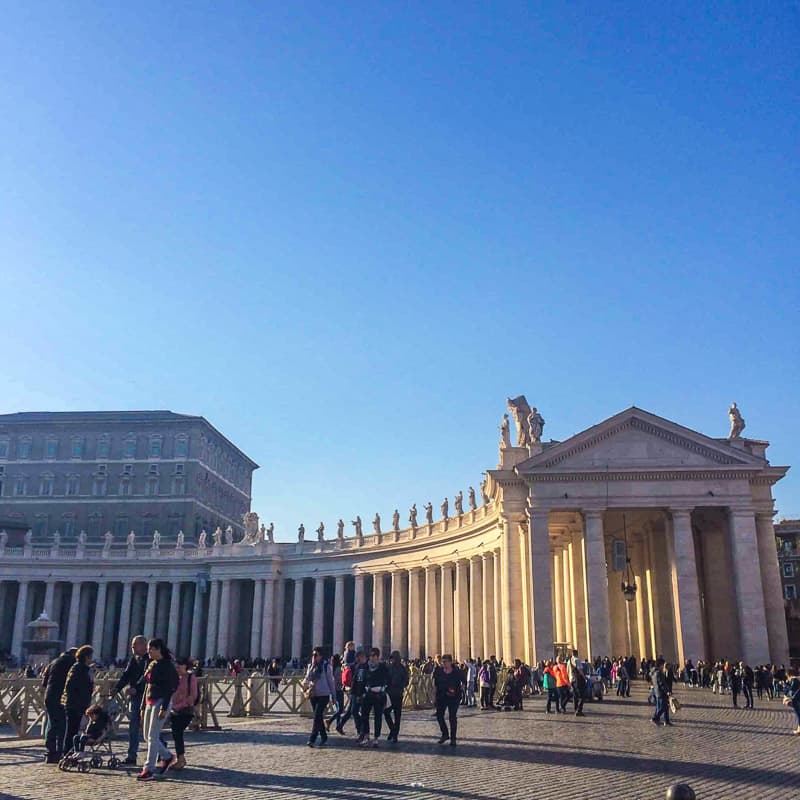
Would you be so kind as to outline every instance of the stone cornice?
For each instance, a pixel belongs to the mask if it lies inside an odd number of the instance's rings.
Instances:
[[[591,470],[525,473],[524,477],[528,484],[551,482],[573,482],[648,481],[677,480],[747,480],[751,482],[764,482],[775,483],[781,476],[761,475],[757,466],[741,466],[733,469],[713,469],[703,468],[678,470],[669,468],[656,470]]]

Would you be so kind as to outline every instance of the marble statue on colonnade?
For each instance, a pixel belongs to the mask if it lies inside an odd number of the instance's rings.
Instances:
[[[81,530],[78,536],[77,542],[80,548],[81,547],[85,546],[87,539],[86,532],[83,530]]]
[[[376,512],[373,522],[373,530],[376,535],[380,537],[381,533],[382,533],[381,528],[381,520],[380,515]]]
[[[727,438],[730,440],[740,437],[742,432],[746,426],[745,421],[740,412],[735,402],[733,402],[730,407],[728,413],[731,424],[731,428]]]
[[[531,442],[530,431],[528,425],[528,419],[531,412],[531,408],[523,394],[515,398],[507,398],[507,406],[514,418],[517,430],[517,447],[525,447],[529,446]]]
[[[222,547],[222,529],[218,526],[214,531],[212,535],[213,543],[214,547]]]
[[[5,550],[6,546],[7,546],[8,536],[7,532],[4,530],[0,530],[0,550]]]
[[[447,520],[449,517],[449,501],[447,497],[445,497],[441,504],[440,508],[443,519]]]
[[[503,414],[503,418],[499,427],[500,433],[500,448],[503,449],[510,447],[510,426],[508,414]]]
[[[259,518],[256,512],[249,511],[242,515],[244,531],[244,536],[241,542],[243,544],[256,544],[259,540]],[[231,536],[232,539],[232,531]]]
[[[175,546],[177,550],[183,549],[185,538],[182,530],[178,532],[176,540],[176,546]]]
[[[355,529],[355,536],[359,541],[363,541],[363,534],[362,521],[359,514],[357,515],[355,520],[351,523]]]
[[[340,518],[337,523],[337,539],[340,541],[344,540],[344,529],[345,525],[344,520]]]
[[[232,545],[234,541],[234,533],[232,528],[229,524],[225,531],[225,540],[227,545]]]
[[[325,529],[324,522],[321,521],[318,528],[316,529],[317,537],[320,542],[324,541],[324,535]]]
[[[103,551],[106,552],[110,551],[111,547],[113,543],[113,534],[108,530],[104,535],[104,542]]]
[[[545,420],[535,407],[533,407],[527,419],[528,432],[530,444],[539,444],[541,441]]]
[[[468,505],[471,510],[475,510],[477,508],[476,501],[476,495],[474,487],[470,486],[468,492]]]
[[[417,508],[415,502],[411,508],[409,514],[409,519],[410,525],[412,529],[416,529],[418,525],[417,524]]]
[[[53,544],[57,549],[60,545],[61,539],[61,535],[59,530],[56,530],[53,535]]]
[[[207,546],[207,532],[203,529],[199,535],[197,548],[205,550]]]
[[[433,509],[432,504],[430,501],[423,507],[425,508],[426,520],[427,523],[432,524],[433,520]]]
[[[483,505],[487,505],[490,499],[487,492],[488,479],[485,477],[481,480],[480,487]]]
[[[132,550],[135,546],[136,534],[132,529],[127,536],[126,539],[127,548]]]
[[[155,530],[153,535],[152,546],[153,550],[158,550],[160,546],[161,539],[161,535],[159,531]]]
[[[24,538],[24,544],[29,547],[32,543],[33,535],[33,531],[30,529],[25,533]]]
[[[303,543],[305,540],[305,530],[304,525],[305,524],[301,523],[298,529],[298,542]]]
[[[266,540],[270,543],[274,543],[274,522],[271,522],[269,526],[266,530]]]
[[[398,509],[395,509],[392,518],[392,528],[395,533],[398,533],[400,529],[400,517]]]
[[[454,499],[455,512],[457,516],[462,516],[464,512],[463,511],[463,491],[460,489]]]

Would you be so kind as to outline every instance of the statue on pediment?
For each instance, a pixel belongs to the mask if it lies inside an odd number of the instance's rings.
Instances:
[[[445,497],[441,504],[440,509],[442,517],[446,521],[449,517],[449,501],[447,497]]]
[[[218,526],[214,531],[212,535],[213,543],[214,547],[222,547],[222,539],[223,535],[221,527]]]
[[[490,500],[487,492],[488,480],[485,476],[481,481],[480,485],[480,489],[482,497],[482,501],[484,505],[488,504]]]
[[[225,539],[226,545],[232,545],[234,540],[234,533],[232,528],[229,524],[225,531]]]
[[[204,530],[202,530],[198,538],[198,549],[206,549],[207,545],[207,532]]]
[[[529,444],[539,444],[541,441],[545,420],[534,406],[528,416],[527,422],[529,437]]]
[[[160,548],[161,535],[158,530],[155,530],[153,534],[152,549],[157,550]]]
[[[432,524],[433,520],[433,510],[432,503],[429,501],[424,507],[425,510],[426,520],[427,523]]]
[[[244,513],[242,517],[244,529],[244,535],[242,543],[249,544],[256,544],[259,540],[259,518],[256,512],[249,511]]]
[[[731,424],[730,432],[727,438],[730,440],[740,437],[742,432],[746,426],[745,421],[740,412],[735,402],[733,402],[730,407],[728,413]]]
[[[113,534],[108,530],[104,535],[104,542],[103,551],[108,552],[110,549],[113,542]]]
[[[417,529],[417,513],[418,515],[416,504],[414,503],[411,508],[409,514],[409,519],[410,525],[413,529]]]
[[[321,521],[318,528],[316,529],[317,537],[320,542],[324,541],[324,535],[325,529],[324,522]]]
[[[355,536],[359,539],[363,538],[362,520],[358,514],[356,518],[351,524],[355,527]]]
[[[33,531],[30,529],[25,533],[24,538],[24,542],[25,546],[30,546],[32,543],[33,535]]]
[[[185,538],[182,530],[178,532],[176,540],[176,549],[183,549]]]
[[[135,545],[136,535],[132,529],[126,537],[126,542],[128,549],[133,549]]]
[[[274,543],[274,522],[271,522],[269,527],[266,529],[267,541],[270,543]]]
[[[87,539],[86,532],[83,530],[81,530],[78,536],[77,541],[79,547],[85,546]]]
[[[304,525],[305,524],[301,523],[298,529],[298,542],[303,543],[305,540],[305,530]]]
[[[395,533],[399,532],[400,528],[400,517],[398,509],[395,509],[392,518],[392,528]]]
[[[341,542],[344,538],[344,529],[345,525],[344,521],[340,518],[337,523],[337,539]]]
[[[376,535],[379,536],[381,535],[381,520],[380,515],[376,512],[373,522],[373,530]]]
[[[471,510],[475,510],[477,508],[476,501],[476,493],[474,487],[470,486],[468,492],[468,505]]]
[[[503,418],[499,427],[500,435],[500,449],[505,449],[511,446],[510,443],[510,426],[508,414],[503,414]]]
[[[463,491],[460,489],[454,499],[455,512],[457,516],[462,516],[464,512],[463,509]]]
[[[521,395],[515,398],[507,398],[507,406],[514,418],[517,430],[517,447],[524,447],[529,446],[531,442],[530,433],[528,426],[528,419],[531,412],[531,409],[524,395]]]

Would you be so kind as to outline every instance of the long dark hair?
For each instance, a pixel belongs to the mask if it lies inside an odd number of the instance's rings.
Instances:
[[[157,649],[161,652],[163,660],[173,661],[173,655],[161,638],[153,638],[148,641],[148,650],[151,648]]]

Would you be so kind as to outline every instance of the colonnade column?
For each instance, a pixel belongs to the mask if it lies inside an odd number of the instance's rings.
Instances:
[[[482,563],[482,654],[484,659],[488,659],[493,652],[495,647],[494,632],[494,566],[492,553],[482,553]]]
[[[372,633],[372,647],[380,648],[382,656],[385,646],[386,633],[385,628],[385,600],[384,577],[384,573],[375,573],[373,576],[373,610]]]
[[[26,617],[29,584],[27,580],[20,580],[18,586],[17,603],[15,613],[12,637],[11,651],[14,656],[22,657],[22,644],[25,626],[28,621]]]
[[[569,558],[568,546],[562,546],[561,551],[563,575],[564,617],[565,641],[569,642],[572,648],[575,648],[574,614],[571,565]]]
[[[420,582],[422,571],[419,567],[412,567],[408,573],[408,614],[407,619],[408,641],[408,658],[417,660],[422,654],[422,631],[420,626],[421,608],[421,597]]]
[[[553,576],[553,586],[552,593],[554,608],[554,620],[555,640],[562,644],[565,640],[564,622],[563,609],[563,571],[561,563],[561,554],[558,548],[555,548],[552,557],[553,568],[552,572]]]
[[[55,581],[53,580],[46,581],[45,595],[43,607],[44,613],[52,620],[54,619],[53,612],[53,604],[55,588]]]
[[[324,577],[317,576],[314,580],[314,600],[312,624],[312,647],[317,647],[322,645],[324,632]]]
[[[742,656],[743,660],[751,665],[769,663],[770,653],[761,569],[755,568],[760,562],[756,528],[756,522],[753,510],[730,509],[729,513],[734,575],[734,582],[739,618],[739,628],[741,632]],[[775,550],[774,535],[771,547]]]
[[[217,643],[217,631],[219,624],[219,606],[220,584],[220,580],[212,580],[209,601],[209,606],[206,639],[206,652],[207,658],[213,658],[220,654],[216,651]],[[148,606],[149,604],[149,592],[148,594]]]
[[[391,573],[391,600],[390,623],[390,650],[399,650],[403,656],[403,646],[405,630],[405,625],[407,622],[407,616],[403,612],[402,589],[402,570],[395,569]]]
[[[365,644],[365,633],[364,629],[365,613],[365,576],[362,572],[358,572],[354,577],[354,597],[353,640],[358,648]]]
[[[179,632],[180,610],[180,596],[182,583],[179,581],[173,581],[171,585],[168,624],[167,643],[168,647],[177,649]]]
[[[470,573],[469,590],[469,656],[474,658],[479,655],[486,657],[483,647],[484,642],[483,631],[483,622],[481,604],[483,598],[482,561],[481,556],[473,556],[469,562]]]
[[[91,643],[94,650],[95,658],[100,659],[101,657],[103,645],[103,634],[106,606],[107,584],[105,580],[98,582],[92,639]]]
[[[201,590],[201,581],[195,581],[194,586],[194,592],[192,612],[192,618],[190,634],[189,650],[190,656],[199,658],[201,655],[200,645],[202,630],[202,625],[203,593]]]
[[[470,629],[468,587],[467,583],[468,563],[467,559],[459,559],[456,563],[456,582],[454,599],[455,611],[455,630],[456,634],[455,649],[455,656],[458,660],[462,661],[469,657],[470,651],[470,640],[469,635]]]
[[[588,653],[586,598],[586,591],[584,561],[584,547],[582,531],[572,530],[569,548],[569,553],[572,575],[573,601],[575,616],[575,646],[579,651],[580,657],[586,657]]]
[[[425,568],[425,643],[426,656],[430,657],[440,652],[439,622],[440,618],[436,581],[437,567],[428,564]]]
[[[451,564],[442,564],[441,569],[441,581],[440,620],[441,654],[454,654],[454,609],[453,604],[454,600],[453,589],[452,569]]]
[[[501,559],[503,579],[502,584],[503,651],[502,658],[507,662],[524,657],[524,621],[522,617],[521,603],[523,590],[521,568],[519,526],[526,516],[519,512],[506,512],[501,515],[502,533]]]
[[[229,637],[230,615],[231,585],[231,580],[226,578],[221,581],[221,588],[219,608],[219,615],[217,633],[217,653],[223,657],[227,658],[229,654]]]
[[[784,664],[789,662],[789,650],[782,584],[775,543],[775,535],[772,518],[774,513],[769,511],[756,513],[756,529],[761,579],[763,591],[771,663]]]
[[[531,507],[529,515],[529,540],[531,571],[533,630],[533,662],[551,658],[554,640],[550,549],[549,530],[549,510]]]
[[[603,528],[602,511],[598,510],[584,510],[585,530],[584,535],[586,566],[589,648],[588,658],[593,659],[599,657],[611,656],[611,646],[609,612],[608,583]]]
[[[294,599],[292,619],[291,652],[290,658],[300,660],[302,656],[301,650],[302,646],[303,602],[303,578],[295,578],[294,585]]]
[[[345,591],[344,575],[337,575],[335,578],[334,599],[333,620],[333,652],[343,652],[344,647],[344,589]]]
[[[254,584],[253,610],[252,614],[250,646],[250,659],[261,658],[262,613],[264,600],[264,581],[260,579],[255,579]]]
[[[494,618],[495,645],[494,650],[498,659],[502,658],[503,644],[504,639],[503,632],[505,625],[502,614],[502,561],[499,548],[494,550],[493,555],[494,591],[494,602],[493,606]]]
[[[117,641],[116,657],[119,660],[125,659],[128,654],[129,643],[131,607],[132,595],[132,584],[129,580],[123,583],[119,625]]]
[[[274,614],[272,617],[273,622],[272,641],[272,652],[268,655],[276,655],[285,656],[283,649],[285,626],[285,610],[286,582],[280,578],[276,578],[274,587],[275,609]]]
[[[156,634],[154,630],[155,624],[156,602],[157,582],[152,580],[148,582],[148,587],[146,599],[145,612],[144,635],[150,638]]]
[[[80,598],[82,586],[82,582],[77,581],[72,584],[65,645],[67,647],[79,646],[77,640],[79,617]]]
[[[275,628],[274,618],[276,609],[275,606],[275,580],[272,578],[265,578],[264,585],[262,603],[262,613],[260,655],[263,659],[271,659],[275,653],[274,652],[273,636]]]

